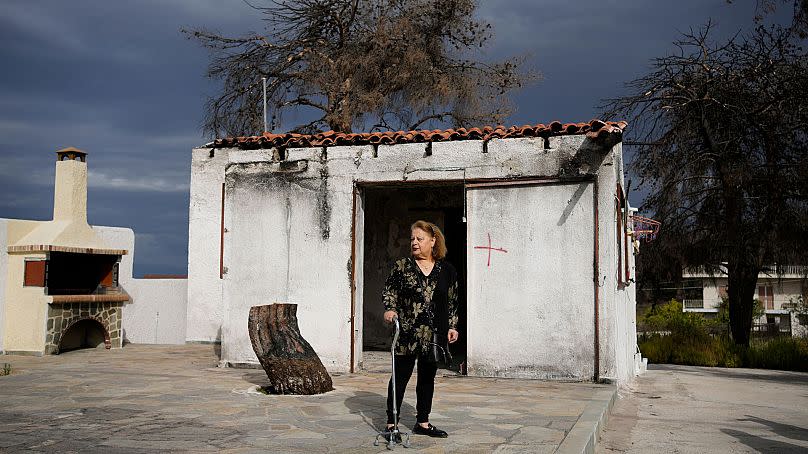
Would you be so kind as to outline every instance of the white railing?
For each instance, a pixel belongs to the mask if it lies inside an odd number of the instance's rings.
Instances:
[[[704,300],[702,299],[684,299],[683,301],[685,310],[686,309],[700,309],[704,308]]]
[[[780,265],[780,273],[783,275],[791,275],[804,276],[808,275],[808,266],[798,265]],[[687,276],[696,277],[709,276],[710,274],[705,267],[693,267],[684,269],[683,275]],[[764,265],[758,277],[772,277],[777,275],[777,266],[773,264],[771,265]],[[711,269],[715,277],[722,276],[726,276],[727,272],[725,263]]]
[[[780,268],[781,273],[787,275],[797,275],[804,276],[808,271],[808,267],[804,266],[796,265],[781,265]],[[770,266],[769,268],[771,274],[775,274],[777,270],[775,266]]]

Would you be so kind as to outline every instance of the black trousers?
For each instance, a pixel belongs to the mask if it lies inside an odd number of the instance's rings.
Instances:
[[[387,424],[394,424],[399,418],[404,395],[408,382],[411,377],[417,358],[418,364],[418,369],[416,389],[417,402],[416,407],[418,423],[425,423],[429,421],[434,391],[434,381],[437,369],[437,364],[426,359],[422,356],[412,355],[395,355],[396,403],[397,413],[394,420],[392,378],[388,385],[387,410]]]

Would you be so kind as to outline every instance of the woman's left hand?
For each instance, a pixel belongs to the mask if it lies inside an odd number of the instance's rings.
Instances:
[[[449,343],[453,343],[457,341],[459,336],[458,330],[450,329],[448,331],[448,341]]]

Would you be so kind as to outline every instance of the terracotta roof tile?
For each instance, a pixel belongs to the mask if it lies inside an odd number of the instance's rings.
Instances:
[[[469,128],[380,132],[368,133],[341,133],[330,131],[309,135],[290,133],[279,134],[265,133],[259,136],[240,137],[217,139],[213,144],[215,148],[223,148],[234,147],[244,149],[324,147],[344,145],[387,145],[409,143],[436,142],[468,140],[488,140],[496,138],[545,137],[563,135],[575,135],[586,134],[590,139],[603,140],[611,136],[621,137],[627,123],[622,121],[616,122],[606,122],[596,119],[586,123],[565,123],[555,121],[547,125],[543,124],[506,127],[501,125]]]

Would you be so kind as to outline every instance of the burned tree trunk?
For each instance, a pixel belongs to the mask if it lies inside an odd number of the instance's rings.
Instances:
[[[280,394],[318,394],[333,390],[332,381],[318,356],[309,343],[300,335],[296,314],[297,304],[275,304],[251,307],[249,315],[249,332],[252,346],[270,381],[271,388],[267,391]]]

